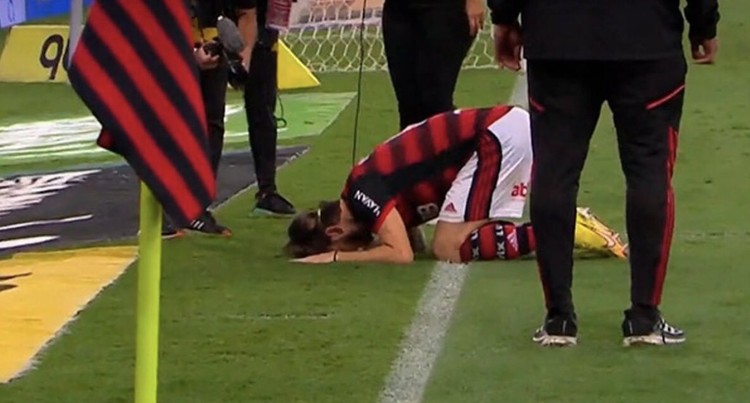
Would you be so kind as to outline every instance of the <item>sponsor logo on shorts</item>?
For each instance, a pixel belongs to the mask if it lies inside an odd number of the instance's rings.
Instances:
[[[454,213],[458,212],[457,211],[454,204],[452,202],[448,204],[444,209],[445,212]]]
[[[529,189],[527,183],[521,182],[521,183],[514,185],[511,194],[512,197],[519,197],[523,198],[527,197]]]

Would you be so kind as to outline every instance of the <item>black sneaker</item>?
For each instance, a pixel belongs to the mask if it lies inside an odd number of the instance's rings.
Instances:
[[[543,346],[575,346],[577,343],[577,319],[575,314],[569,315],[558,315],[546,318],[544,324],[533,334],[532,341]]]
[[[268,193],[256,195],[256,206],[254,210],[254,214],[267,215],[273,215],[290,216],[296,214],[296,211],[293,205],[285,198],[276,192]]]
[[[165,240],[181,237],[185,234],[183,230],[174,227],[168,219],[164,218],[162,223],[162,227],[161,238]]]
[[[670,325],[659,315],[654,319],[644,315],[639,315],[635,314],[631,311],[625,311],[625,319],[622,324],[623,338],[623,346],[642,345],[667,345],[680,344],[686,341],[685,333],[680,329]]]
[[[230,229],[218,223],[210,212],[208,210],[198,218],[192,221],[186,229],[212,235],[231,236],[232,234]]]

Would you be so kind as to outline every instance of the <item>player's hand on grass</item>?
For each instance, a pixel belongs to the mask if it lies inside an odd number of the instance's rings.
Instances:
[[[215,55],[213,56],[207,53],[203,47],[198,47],[194,52],[194,56],[200,70],[208,70],[213,69],[217,67],[219,63],[219,56]]]
[[[485,7],[484,0],[466,0],[466,12],[470,29],[470,36],[476,36],[481,29],[484,23],[485,11]]]
[[[691,44],[692,56],[696,64],[714,64],[718,51],[718,39],[716,38],[700,40],[691,38],[690,40]]]
[[[291,260],[292,262],[301,263],[316,264],[320,264],[333,263],[335,260],[335,252],[328,252],[316,255],[312,255],[304,258]]]
[[[501,68],[507,68],[516,71],[521,70],[521,53],[522,39],[520,26],[517,22],[509,25],[494,25],[494,32],[493,30],[494,42],[495,59]]]

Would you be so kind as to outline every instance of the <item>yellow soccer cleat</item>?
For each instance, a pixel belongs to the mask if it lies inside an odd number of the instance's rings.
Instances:
[[[628,245],[622,242],[618,233],[610,228],[591,213],[589,208],[585,208],[577,207],[575,234],[575,246],[578,248],[601,253],[607,255],[614,256],[622,259],[626,259],[628,255]]]

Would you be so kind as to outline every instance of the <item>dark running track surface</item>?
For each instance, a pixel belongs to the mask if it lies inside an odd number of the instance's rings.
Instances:
[[[138,180],[131,168],[125,165],[99,168],[89,168],[48,174],[22,175],[0,179],[0,257],[19,252],[75,247],[134,238],[138,232],[139,186]],[[223,155],[218,178],[218,196],[214,205],[222,203],[242,190],[254,184],[256,180],[250,151],[246,151]],[[277,168],[302,155],[308,150],[306,146],[279,148],[277,155]]]

